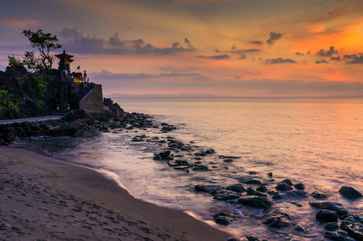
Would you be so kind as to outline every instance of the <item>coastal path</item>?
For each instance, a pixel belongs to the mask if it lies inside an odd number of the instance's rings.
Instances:
[[[50,121],[55,120],[59,120],[64,116],[62,115],[47,115],[49,116],[45,116],[26,118],[12,119],[4,120],[0,120],[0,125],[5,125],[21,123],[36,123]]]

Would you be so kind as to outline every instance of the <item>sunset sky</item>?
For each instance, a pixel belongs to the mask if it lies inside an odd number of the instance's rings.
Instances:
[[[22,29],[29,28],[35,30],[41,28],[58,35],[64,48],[77,56],[77,64],[88,71],[94,81],[102,83],[107,94],[111,95],[134,96],[228,96],[232,97],[265,96],[363,96],[363,0],[252,0],[70,0],[2,0],[0,10],[0,70],[5,68],[7,61],[7,56],[12,54],[19,55],[30,48],[21,33]]]

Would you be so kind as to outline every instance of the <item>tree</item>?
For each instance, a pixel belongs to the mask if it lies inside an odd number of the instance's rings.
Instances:
[[[33,52],[27,52],[25,56],[26,63],[29,68],[33,68],[43,70],[51,70],[53,65],[53,55],[50,53],[54,50],[56,50],[62,47],[58,42],[57,36],[50,33],[47,33],[40,29],[35,32],[28,30],[23,31],[24,36],[29,40],[33,48],[37,49],[40,57],[37,59]]]
[[[16,99],[12,98],[7,90],[0,89],[0,118],[15,118],[19,116],[20,112],[19,105],[19,101]]]

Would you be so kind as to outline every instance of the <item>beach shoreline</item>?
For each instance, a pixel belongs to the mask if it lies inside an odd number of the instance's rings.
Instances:
[[[66,163],[30,150],[8,146],[0,146],[1,179],[0,212],[0,240],[117,240],[178,240],[182,241],[203,240],[214,241],[227,239],[228,235],[204,223],[197,220],[181,211],[161,207],[136,199],[111,179],[94,170],[69,163]]]

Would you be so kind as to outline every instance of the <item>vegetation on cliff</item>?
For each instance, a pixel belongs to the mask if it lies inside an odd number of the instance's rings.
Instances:
[[[33,32],[30,30],[25,30],[22,34],[28,39],[35,51],[26,51],[23,57],[8,56],[8,65],[4,71],[0,71],[0,119],[24,117],[42,115],[67,110],[76,109],[78,104],[77,96],[72,92],[70,83],[63,82],[59,81],[59,70],[53,69],[54,57],[53,52],[61,47],[56,36],[52,34],[40,30]]]

